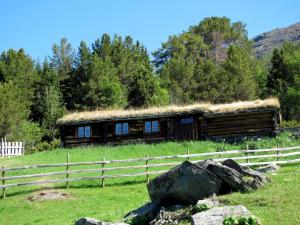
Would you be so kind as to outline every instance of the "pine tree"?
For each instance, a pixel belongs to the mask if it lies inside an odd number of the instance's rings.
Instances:
[[[121,107],[125,105],[125,101],[123,89],[121,84],[118,79],[116,70],[113,64],[109,58],[102,59],[97,56],[99,55],[95,55],[92,57],[91,68],[91,72],[89,81],[87,83],[87,88],[88,92],[86,96],[85,103],[88,107],[93,108],[110,108]]]
[[[72,96],[72,79],[71,79],[74,68],[75,53],[70,43],[68,43],[67,39],[63,38],[62,38],[59,45],[55,44],[53,45],[52,49],[53,53],[51,58],[50,56],[50,62],[51,67],[55,68],[58,73],[59,77],[60,84],[60,88],[62,92],[64,101],[66,104],[67,109],[71,109],[75,108]]]

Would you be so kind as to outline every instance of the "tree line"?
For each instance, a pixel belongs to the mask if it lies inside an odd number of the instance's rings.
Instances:
[[[73,48],[69,42],[64,38],[52,47],[52,55],[46,58],[42,63],[34,61],[23,49],[17,50],[10,49],[1,53],[0,61],[0,138],[5,136],[9,139],[51,143],[59,137],[55,121],[69,111],[118,108],[142,108],[172,104],[186,104],[203,101],[209,101],[213,103],[220,103],[276,96],[280,98],[285,120],[299,119],[300,103],[300,45],[287,43],[280,49],[275,49],[273,53],[262,58],[256,58],[252,50],[252,41],[248,39],[246,27],[242,22],[231,22],[227,17],[210,17],[202,20],[199,24],[190,27],[179,35],[173,35],[157,50],[150,55],[143,45],[129,36],[123,37],[116,35],[112,36],[105,34],[88,46],[83,40],[77,49]]]

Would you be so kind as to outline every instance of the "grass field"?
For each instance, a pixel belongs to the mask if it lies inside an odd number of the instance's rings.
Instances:
[[[107,180],[106,188],[99,188],[99,181],[88,181],[72,183],[70,189],[63,188],[64,184],[13,188],[7,190],[8,198],[0,200],[0,225],[29,225],[33,224],[44,225],[71,225],[77,219],[81,217],[93,217],[107,221],[117,221],[121,219],[124,214],[133,209],[140,206],[149,200],[144,177],[139,178],[127,178]],[[292,137],[289,133],[285,133],[276,138],[255,141],[250,141],[234,145],[210,142],[211,141],[175,143],[170,142],[153,145],[132,145],[113,147],[96,147],[65,149],[61,149],[13,158],[0,160],[0,164],[7,167],[40,163],[54,163],[65,162],[67,152],[70,153],[72,162],[101,160],[104,156],[107,159],[120,159],[140,157],[147,155],[151,156],[164,155],[184,154],[188,147],[191,153],[214,151],[218,150],[245,149],[246,143],[256,148],[260,148],[275,147],[278,142],[282,146],[291,146],[300,145],[300,140]],[[289,166],[283,167],[278,174],[272,176],[272,182],[262,189],[251,193],[244,194],[236,193],[219,197],[227,204],[243,204],[259,217],[263,224],[278,225],[286,224],[291,225],[300,225],[300,165]],[[32,202],[26,199],[40,189],[51,188],[55,188],[59,190],[70,194],[70,199],[64,200]],[[43,168],[29,172],[43,172]],[[10,174],[13,175],[18,174],[18,171]]]

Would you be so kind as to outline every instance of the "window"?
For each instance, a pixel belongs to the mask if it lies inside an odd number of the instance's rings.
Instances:
[[[128,123],[116,123],[115,126],[115,134],[118,135],[124,135],[129,133],[129,128]]]
[[[180,121],[181,124],[193,124],[194,120],[194,118],[192,117],[188,117],[190,118],[182,118]]]
[[[145,124],[144,129],[145,133],[152,133],[159,132],[160,128],[159,127],[159,122],[156,120],[152,121],[146,121]]]
[[[90,138],[91,136],[91,127],[89,126],[85,126],[83,127],[78,127],[78,138]]]

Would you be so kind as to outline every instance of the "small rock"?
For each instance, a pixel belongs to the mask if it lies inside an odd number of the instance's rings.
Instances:
[[[152,203],[148,203],[143,206],[128,213],[124,216],[124,221],[129,223],[132,225],[141,225],[149,223],[149,222],[155,218],[160,209],[160,207],[158,204],[154,203],[150,202]]]
[[[205,211],[196,214],[192,216],[192,225],[223,225],[223,222],[226,217],[231,216],[248,216],[252,215],[244,206],[238,205],[240,206],[233,206],[215,207]]]
[[[79,219],[78,221],[76,221],[74,225],[127,225],[129,224],[122,223],[118,223],[102,222],[92,218],[83,218]]]
[[[211,199],[207,199],[199,200],[197,203],[197,205],[207,205],[208,207],[209,208],[218,207],[220,204],[219,200],[214,198],[209,198]]]
[[[272,173],[277,172],[280,168],[277,164],[271,163],[273,164],[268,164],[268,165],[261,167],[255,170],[258,172],[263,173]]]

